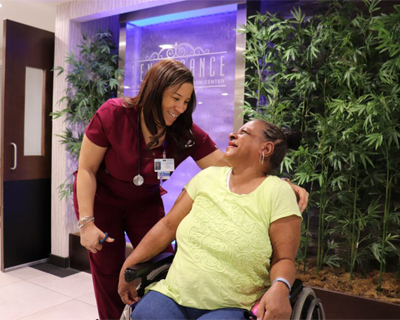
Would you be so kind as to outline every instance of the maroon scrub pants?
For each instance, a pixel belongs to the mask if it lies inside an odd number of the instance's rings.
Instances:
[[[136,203],[134,206],[118,206],[106,204],[96,200],[94,204],[94,209],[95,225],[104,232],[108,232],[110,237],[116,240],[111,243],[105,242],[102,250],[94,254],[89,251],[89,256],[96,300],[100,319],[119,319],[125,306],[118,293],[118,289],[119,275],[123,264],[125,260],[125,249],[126,245],[124,231],[126,232],[134,248],[149,230],[165,215],[162,201],[160,195],[158,194],[154,196]],[[77,208],[76,195],[74,195],[75,212],[78,212]]]

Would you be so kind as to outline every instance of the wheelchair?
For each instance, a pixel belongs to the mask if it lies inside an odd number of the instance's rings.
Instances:
[[[292,308],[291,320],[325,320],[325,312],[321,300],[317,298],[315,292],[309,287],[305,286],[304,287],[300,279],[296,279],[292,287],[292,291],[290,297],[290,301]],[[137,289],[139,297],[143,297],[145,292],[145,288],[152,283],[164,279],[173,260],[174,256],[172,253],[162,253],[147,262],[142,263],[128,269],[130,270],[125,275],[125,281],[129,282],[135,280],[133,279],[141,278],[141,283]],[[131,306],[127,305],[124,310],[120,320],[130,320],[130,316],[132,312]],[[249,320],[256,320],[256,316],[250,311],[245,310],[244,313],[244,317]]]

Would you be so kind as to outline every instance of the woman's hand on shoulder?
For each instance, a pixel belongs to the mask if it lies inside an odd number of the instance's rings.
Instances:
[[[221,150],[220,149],[216,149],[215,151],[209,154],[196,162],[196,163],[202,170],[207,168],[211,166],[228,166],[228,164],[224,158],[223,159],[223,154]]]
[[[301,213],[305,210],[308,204],[309,197],[309,193],[303,188],[285,179],[285,181],[287,181],[293,190],[296,196],[299,208]]]
[[[104,239],[105,235],[105,233],[95,226],[93,222],[91,222],[83,227],[80,231],[80,233],[81,245],[94,254],[102,250],[103,246],[100,242],[101,239]],[[105,241],[109,243],[114,242],[114,239],[113,239],[109,237]]]
[[[286,319],[289,320],[291,315],[292,311],[289,298],[289,293],[287,287],[281,283],[277,282],[270,287],[268,291],[264,294],[260,302],[256,315],[258,320]]]

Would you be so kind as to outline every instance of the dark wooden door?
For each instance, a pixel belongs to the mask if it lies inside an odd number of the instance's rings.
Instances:
[[[49,115],[52,109],[53,75],[52,71],[54,60],[54,33],[42,30],[8,20],[4,20],[4,37],[2,87],[1,152],[1,221],[2,253],[1,270],[19,265],[48,258],[51,250],[51,119]]]

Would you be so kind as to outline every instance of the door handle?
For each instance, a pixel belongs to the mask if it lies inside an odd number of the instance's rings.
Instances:
[[[15,170],[17,167],[17,145],[14,143],[9,143],[13,146],[14,152],[14,163],[13,167],[9,168],[12,170]]]

